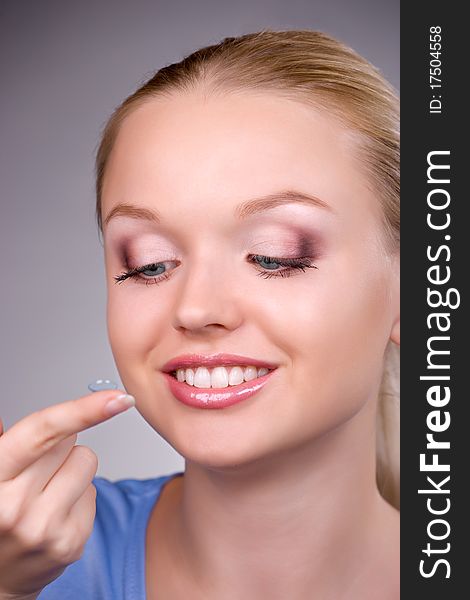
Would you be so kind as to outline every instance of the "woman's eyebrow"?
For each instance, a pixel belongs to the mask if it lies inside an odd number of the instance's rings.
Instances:
[[[248,200],[237,206],[235,210],[235,216],[241,220],[260,212],[274,208],[281,205],[292,203],[297,203],[312,206],[326,210],[330,212],[334,212],[333,208],[318,197],[302,192],[294,190],[286,190],[284,191],[276,192],[260,197]],[[126,203],[119,203],[112,209],[103,221],[103,228],[114,218],[119,216],[123,216],[160,223],[162,220],[160,213],[155,209],[141,207]]]
[[[243,219],[254,214],[277,207],[278,206],[291,203],[298,203],[316,207],[326,210],[330,212],[334,212],[333,208],[328,204],[316,196],[294,190],[284,190],[286,191],[275,192],[265,196],[249,200],[239,205],[235,210],[235,214],[239,219]]]

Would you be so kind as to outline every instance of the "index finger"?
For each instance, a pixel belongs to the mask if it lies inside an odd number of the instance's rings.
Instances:
[[[0,481],[4,481],[15,477],[28,466],[34,462],[52,447],[65,438],[98,424],[110,418],[113,414],[107,412],[105,407],[109,401],[121,397],[120,402],[127,403],[127,409],[135,404],[134,398],[119,390],[104,390],[81,397],[67,401],[33,412],[16,423],[0,437]]]

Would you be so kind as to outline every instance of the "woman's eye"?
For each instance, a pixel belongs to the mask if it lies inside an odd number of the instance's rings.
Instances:
[[[288,277],[299,271],[304,272],[306,268],[319,268],[311,262],[313,259],[309,257],[289,258],[281,258],[269,257],[261,255],[250,255],[250,261],[254,263],[257,267],[261,267],[262,271],[257,274],[265,278],[278,277]]]
[[[258,271],[258,275],[265,278],[276,277],[288,277],[296,272],[300,271],[304,272],[306,268],[319,268],[313,264],[311,257],[287,258],[270,257],[261,255],[249,255],[249,262],[255,265]],[[169,270],[166,265],[170,263],[175,263],[178,261],[167,261],[165,262],[153,263],[127,270],[120,275],[114,277],[115,283],[121,283],[128,279],[133,279],[140,283],[151,284],[156,284],[170,277],[172,270]]]
[[[274,259],[269,257],[261,256],[256,256],[254,257],[258,265],[269,270],[274,270],[281,266],[282,266],[282,264],[279,259]]]
[[[150,266],[146,268],[141,271],[139,271],[147,276],[156,276],[161,275],[165,270],[165,266],[164,268],[163,264],[159,264],[155,266]]]
[[[115,283],[121,283],[128,279],[133,279],[140,283],[145,283],[146,285],[159,283],[170,276],[171,272],[166,266],[170,263],[176,263],[176,261],[164,261],[166,262],[152,263],[139,267],[130,269],[124,272],[120,275],[114,277]]]

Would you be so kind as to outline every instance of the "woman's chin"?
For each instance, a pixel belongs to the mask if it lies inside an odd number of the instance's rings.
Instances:
[[[172,446],[186,461],[197,464],[205,468],[217,470],[235,470],[251,464],[261,459],[266,455],[263,451],[261,447],[257,447],[256,444],[247,445],[245,441],[239,439],[239,443],[231,443],[227,440],[214,439],[196,440],[192,439],[179,443],[174,440],[169,442]]]

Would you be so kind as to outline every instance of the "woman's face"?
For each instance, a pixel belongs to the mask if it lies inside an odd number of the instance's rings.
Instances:
[[[102,195],[103,221],[121,203],[158,212],[160,222],[117,213],[103,228],[108,292],[108,330],[113,353],[124,387],[136,397],[138,411],[186,459],[217,467],[238,465],[312,441],[355,416],[367,403],[374,402],[381,375],[384,350],[390,338],[398,342],[398,262],[383,251],[380,205],[356,161],[352,136],[329,116],[295,102],[272,96],[247,93],[207,99],[197,95],[176,95],[166,99],[154,99],[132,112],[123,123],[108,163]],[[181,403],[171,393],[161,369],[166,362],[180,354],[211,354],[222,353],[239,354],[278,365],[265,387],[252,397],[224,409],[197,409]],[[283,266],[269,264],[253,255],[289,259],[308,258],[317,268],[296,269],[287,276]],[[310,203],[292,201],[263,207],[255,200],[275,194],[278,199],[285,191],[300,192],[318,200]],[[118,283],[113,279],[129,269],[155,263],[160,266]],[[241,216],[240,206],[255,201]]]

